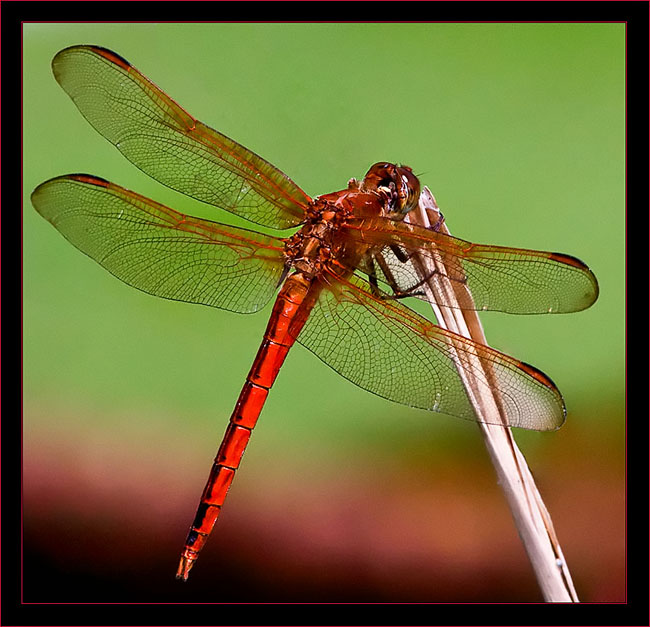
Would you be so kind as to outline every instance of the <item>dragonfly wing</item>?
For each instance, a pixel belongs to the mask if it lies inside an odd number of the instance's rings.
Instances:
[[[519,314],[560,313],[580,311],[590,306],[598,298],[598,282],[584,262],[565,254],[504,247],[473,244],[436,231],[383,218],[350,220],[347,229],[350,237],[365,243],[375,243],[378,260],[375,269],[383,281],[390,285],[392,275],[400,291],[422,298],[427,298],[418,289],[425,273],[418,266],[417,257],[432,260],[432,265],[445,268],[446,276],[456,287],[456,299],[462,309],[488,310]]]
[[[413,407],[444,413],[466,419],[478,420],[459,369],[469,374],[474,382],[474,394],[495,396],[501,405],[502,413],[510,426],[536,430],[558,429],[564,421],[565,409],[561,395],[551,380],[538,370],[488,347],[442,329],[393,299],[384,299],[373,294],[365,281],[353,275],[349,280],[333,279],[323,291],[297,340],[344,377],[359,386],[382,397]]]
[[[191,197],[234,213],[258,224],[277,229],[285,229],[301,222],[310,199],[292,180],[268,162],[231,139],[196,120],[119,55],[96,46],[76,46],[61,50],[51,62],[55,78],[94,128],[119,149],[122,154],[139,168],[160,182]]]
[[[99,178],[88,175],[76,174],[48,180],[35,189],[32,195],[32,202],[37,211],[50,222],[75,246],[124,282],[147,293],[174,300],[203,304],[241,313],[250,313],[259,310],[275,293],[284,265],[283,240],[246,230],[188,216]]]

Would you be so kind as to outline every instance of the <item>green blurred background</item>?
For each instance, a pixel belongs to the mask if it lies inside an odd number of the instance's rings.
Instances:
[[[215,531],[186,586],[173,581],[177,560],[215,452],[260,341],[271,307],[252,317],[157,299],[125,286],[71,246],[30,207],[29,194],[42,180],[79,171],[99,175],[187,213],[233,223],[234,218],[163,187],[136,169],[88,125],[53,79],[49,64],[56,51],[73,44],[95,43],[120,53],[195,116],[247,146],[283,170],[312,196],[340,189],[379,159],[408,163],[435,194],[452,234],[472,241],[564,252],[586,261],[598,278],[602,295],[589,311],[563,316],[482,315],[490,345],[538,367],[554,379],[568,404],[568,421],[558,433],[515,433],[549,509],[581,601],[625,600],[625,266],[625,25],[603,24],[28,24],[24,25],[24,283],[24,596],[27,601],[531,601],[542,599],[475,424],[392,404],[354,387],[301,347],[293,349],[269,398]]]

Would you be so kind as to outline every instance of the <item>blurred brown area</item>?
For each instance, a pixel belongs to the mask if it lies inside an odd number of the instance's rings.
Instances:
[[[23,592],[26,602],[184,602],[538,602],[543,599],[486,456],[450,454],[421,465],[418,452],[410,465],[396,459],[333,461],[317,472],[299,466],[290,456],[267,467],[243,463],[212,536],[186,584],[174,580],[178,557],[209,467],[209,460],[192,461],[192,451],[152,437],[150,441],[123,440],[118,432],[105,439],[83,433],[58,432],[55,419],[50,430],[25,431],[24,484]],[[533,452],[528,459],[550,512],[581,601],[625,602],[625,476],[622,456],[605,455],[602,439],[567,430],[544,452]]]

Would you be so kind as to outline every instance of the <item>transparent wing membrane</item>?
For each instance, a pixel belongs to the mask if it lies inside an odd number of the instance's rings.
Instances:
[[[310,199],[294,182],[268,162],[231,139],[196,120],[126,61],[110,51],[95,46],[76,46],[60,51],[53,60],[52,67],[56,79],[92,126],[139,168],[160,182],[191,197],[234,213],[258,224],[277,229],[283,229],[297,225],[304,219],[304,211]]]
[[[372,293],[367,283],[354,276],[346,281],[336,279],[334,289],[324,289],[297,340],[340,374],[362,388],[393,401],[413,407],[440,412],[466,419],[478,420],[459,372],[459,367],[469,369],[481,393],[496,395],[509,426],[538,430],[554,430],[563,424],[565,413],[562,397],[550,379],[538,370],[488,347],[442,329],[395,300],[385,300]],[[477,357],[482,367],[475,366]]]
[[[283,268],[283,240],[185,215],[102,179],[88,175],[70,175],[46,181],[33,192],[32,201],[38,212],[51,223],[75,246],[124,282],[147,293],[170,299],[213,306],[240,313],[250,313],[260,309],[274,296]]]
[[[379,258],[374,265],[378,278],[393,289],[397,288],[408,295],[425,298],[419,289],[422,279],[410,257],[414,252],[425,258],[439,255],[447,271],[447,276],[452,283],[469,287],[471,298],[465,290],[459,290],[459,306],[463,309],[487,310],[518,314],[563,313],[579,311],[590,306],[598,297],[598,284],[593,274],[585,264],[571,256],[548,252],[474,244],[435,231],[385,218],[350,220],[346,229],[353,240],[376,245],[375,255]]]

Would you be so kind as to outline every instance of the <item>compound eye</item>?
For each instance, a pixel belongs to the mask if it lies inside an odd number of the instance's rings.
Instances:
[[[394,190],[395,185],[395,173],[396,167],[392,164],[384,162],[379,162],[371,166],[364,178],[363,183],[366,190],[376,190],[381,187],[390,188],[392,184]]]
[[[397,168],[400,181],[399,190],[398,209],[401,214],[406,214],[416,208],[418,204],[420,193],[420,184],[418,178],[412,173],[412,169],[407,166],[402,166]]]
[[[410,167],[397,165],[385,162],[378,162],[369,169],[364,178],[361,187],[364,191],[374,191],[387,193],[390,199],[392,212],[404,215],[414,209],[418,203],[420,192],[420,183]]]

